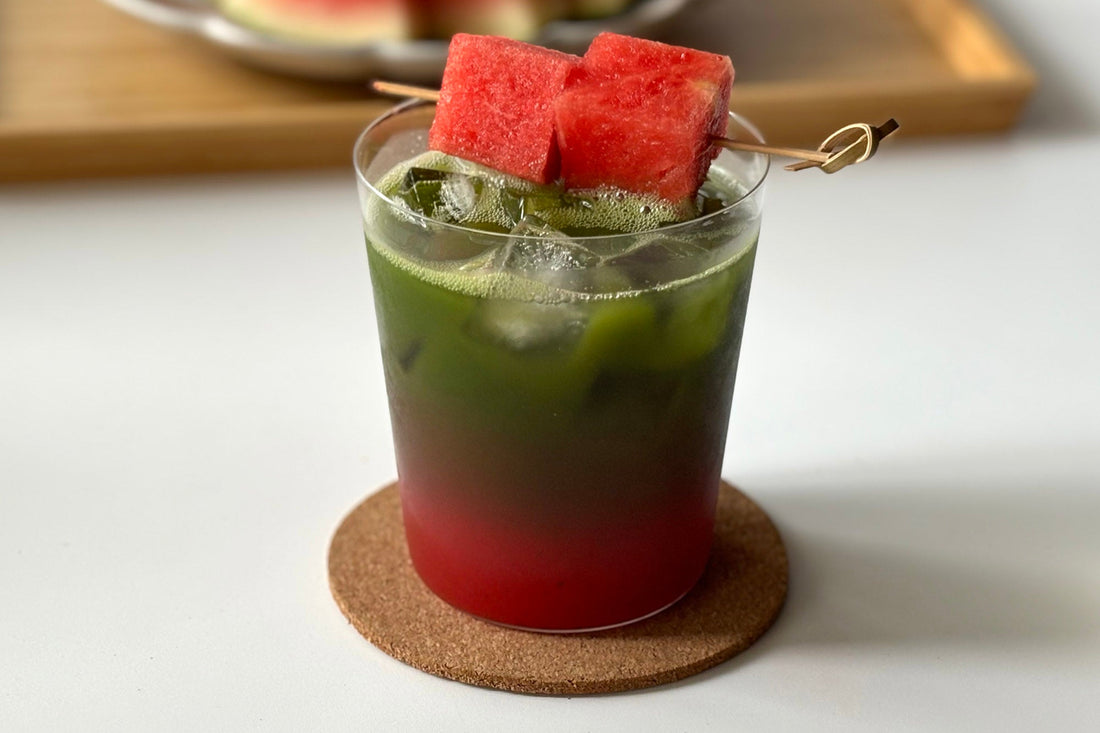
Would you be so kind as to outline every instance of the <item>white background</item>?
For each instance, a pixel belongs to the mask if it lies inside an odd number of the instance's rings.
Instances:
[[[350,171],[0,186],[0,730],[522,730],[526,731],[665,730],[1100,730],[1100,59],[1100,6],[1089,0],[988,0],[985,4],[1039,69],[1044,81],[1022,126],[1011,135],[898,142],[867,165],[836,176],[774,172],[749,314],[725,473],[770,511],[789,545],[792,569],[789,603],[775,627],[749,652],[694,679],[639,693],[574,699],[516,696],[430,677],[385,656],[352,631],[329,598],[325,570],[326,541],[346,510],[395,475],[365,255]]]

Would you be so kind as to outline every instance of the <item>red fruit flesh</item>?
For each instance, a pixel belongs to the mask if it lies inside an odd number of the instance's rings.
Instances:
[[[734,69],[728,57],[695,49],[671,45],[645,39],[605,32],[598,35],[592,42],[584,57],[583,62],[586,73],[607,78],[614,78],[655,71],[675,71],[686,77],[704,79],[715,84],[728,95],[734,79]]]
[[[579,189],[613,186],[632,192],[654,194],[670,201],[678,201],[694,195],[703,181],[716,150],[710,139],[725,132],[725,111],[717,108],[714,85],[660,72],[607,81],[599,84],[581,84],[562,95],[556,106],[562,177],[566,187]]]
[[[704,180],[711,161],[718,154],[711,137],[724,135],[734,70],[728,57],[605,32],[596,38],[584,58],[581,71],[555,105],[562,178],[568,188],[618,187],[629,191],[655,194],[673,202],[693,195]]]
[[[477,162],[504,172],[539,183],[550,183],[558,177],[559,169],[553,102],[565,87],[567,78],[580,67],[579,57],[500,37],[457,34],[452,40],[435,117],[429,136],[429,148]]]

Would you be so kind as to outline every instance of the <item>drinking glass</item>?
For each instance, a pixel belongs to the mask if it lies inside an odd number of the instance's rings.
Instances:
[[[538,230],[493,231],[427,219],[377,187],[390,168],[425,151],[434,105],[407,102],[378,119],[359,137],[354,155],[394,439],[403,518],[410,557],[420,577],[437,596],[464,612],[507,626],[554,632],[593,630],[629,623],[658,613],[688,593],[707,566],[741,339],[760,224],[767,156],[723,151],[713,164],[728,184],[725,204],[689,221],[641,233],[578,237]],[[731,113],[728,136],[762,143],[751,124]]]

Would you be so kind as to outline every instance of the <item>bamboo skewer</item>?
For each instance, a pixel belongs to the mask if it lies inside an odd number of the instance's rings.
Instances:
[[[863,123],[849,125],[834,132],[815,150],[750,143],[722,137],[713,138],[715,144],[727,149],[796,159],[800,162],[785,166],[786,170],[797,171],[812,168],[819,168],[827,173],[833,173],[847,166],[866,161],[876,153],[880,141],[897,130],[900,126],[893,118],[878,127]],[[384,81],[374,81],[371,86],[377,92],[392,96],[408,97],[430,101],[439,101],[439,90]]]
[[[372,82],[371,86],[377,92],[391,96],[406,97],[421,99],[427,101],[438,101],[440,94],[438,90],[428,88],[384,81],[378,80]]]
[[[804,160],[822,164],[826,163],[830,157],[828,153],[802,149],[749,143],[721,137],[713,139],[716,145],[732,150],[770,155]]]

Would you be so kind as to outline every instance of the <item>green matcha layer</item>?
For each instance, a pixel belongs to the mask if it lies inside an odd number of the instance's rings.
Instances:
[[[468,163],[429,152],[393,170],[377,186],[391,201],[373,195],[366,203],[366,229],[388,378],[397,391],[469,415],[472,421],[498,422],[520,430],[552,413],[564,419],[607,404],[608,384],[635,383],[636,392],[617,396],[618,407],[607,413],[643,420],[646,411],[657,413],[654,394],[693,402],[694,383],[705,385],[727,370],[739,343],[755,248],[757,221],[727,217],[691,237],[672,226],[628,236],[573,239],[562,231],[622,228],[683,218],[697,212],[635,197],[632,201],[612,192],[570,193],[504,177]],[[530,208],[520,216],[514,202],[525,199],[539,206],[534,234]],[[429,215],[467,228],[442,226]],[[732,198],[738,192],[729,186],[721,194]]]

